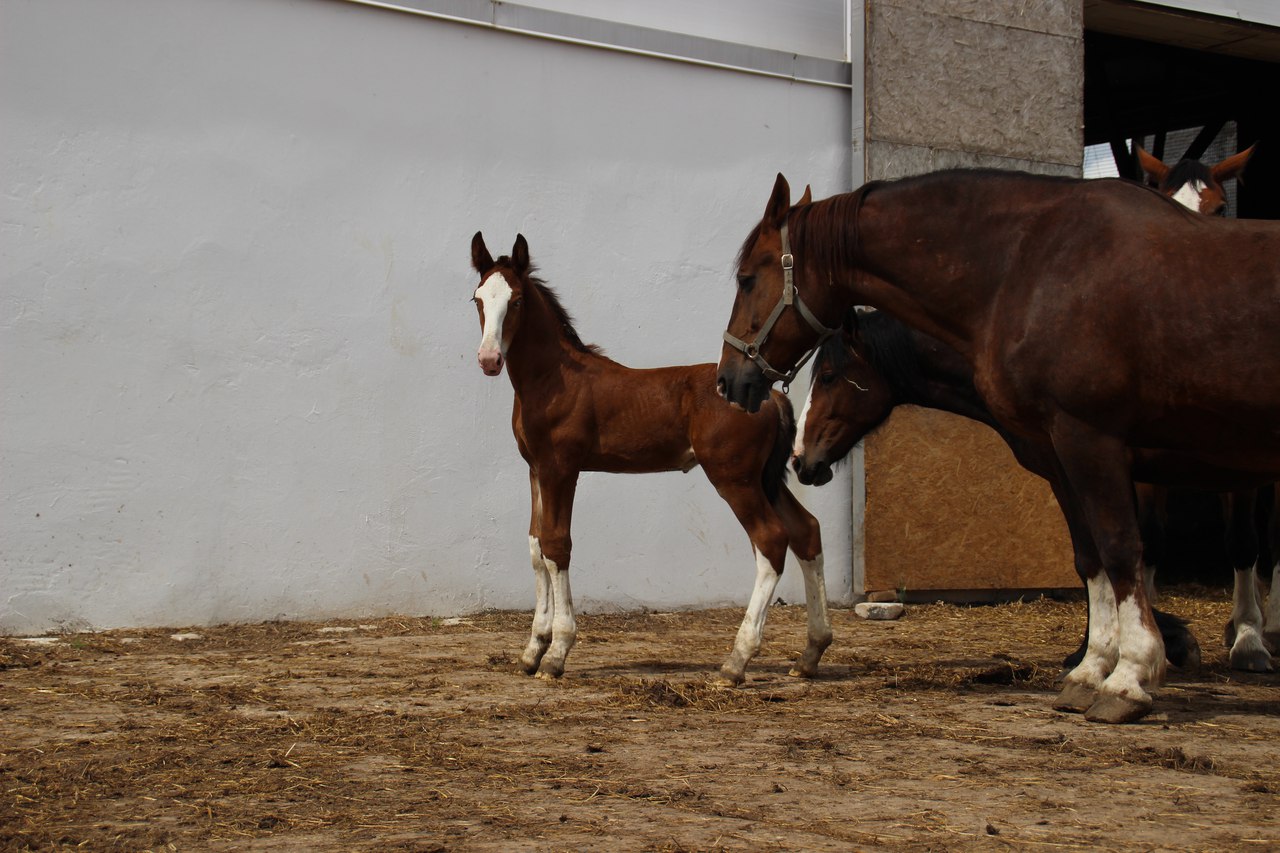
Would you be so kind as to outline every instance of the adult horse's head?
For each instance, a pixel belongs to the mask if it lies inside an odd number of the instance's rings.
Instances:
[[[793,235],[792,212],[810,209],[808,190],[795,209],[791,206],[789,184],[779,173],[763,218],[744,242],[737,264],[737,293],[726,333],[717,375],[718,391],[730,402],[751,412],[758,411],[774,381],[789,384],[818,345],[837,331],[833,319],[842,314],[832,287],[815,285],[815,260],[792,252],[792,239],[798,244],[802,222],[796,221]]]
[[[884,375],[870,362],[856,324],[856,316],[850,314],[839,334],[828,338],[819,348],[814,360],[810,388],[799,422],[792,455],[792,466],[802,484],[821,486],[832,480],[832,467],[845,458],[862,438],[886,419],[894,407],[893,391]]]
[[[525,238],[518,234],[511,254],[494,260],[485,245],[481,232],[477,232],[472,239],[472,265],[481,278],[473,294],[473,300],[477,307],[483,336],[477,354],[478,362],[486,375],[497,376],[502,372],[509,347],[519,325],[526,278],[530,269],[529,251]]]

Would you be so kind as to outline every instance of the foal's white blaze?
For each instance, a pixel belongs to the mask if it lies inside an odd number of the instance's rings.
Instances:
[[[793,458],[798,458],[803,456],[805,449],[804,441],[807,419],[812,405],[813,391],[811,386],[806,398],[798,421],[796,435],[793,445]]]
[[[475,293],[476,298],[480,300],[483,307],[484,319],[481,341],[477,356],[486,373],[498,373],[501,369],[502,361],[506,356],[502,339],[503,325],[513,292],[509,284],[500,272],[494,272],[485,279],[477,289]]]
[[[1194,180],[1184,184],[1172,195],[1173,199],[1188,209],[1199,212],[1202,192],[1208,187],[1202,181]]]

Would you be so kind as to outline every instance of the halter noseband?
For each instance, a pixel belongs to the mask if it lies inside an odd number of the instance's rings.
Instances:
[[[724,341],[742,353],[759,368],[770,382],[782,381],[784,394],[799,371],[829,337],[837,333],[839,329],[825,327],[804,303],[794,284],[794,257],[790,249],[787,223],[781,226],[781,263],[784,273],[784,284],[781,297],[753,342],[748,343],[732,335],[726,330],[723,334]],[[790,370],[784,373],[774,368],[765,360],[760,351],[773,327],[787,306],[794,306],[806,322],[819,335],[816,341]]]

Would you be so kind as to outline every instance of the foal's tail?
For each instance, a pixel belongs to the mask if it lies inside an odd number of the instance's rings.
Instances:
[[[782,393],[775,391],[770,396],[777,407],[780,424],[772,447],[762,473],[762,483],[765,494],[771,505],[776,502],[785,484],[788,466],[796,434],[797,428],[793,407],[789,399]]]

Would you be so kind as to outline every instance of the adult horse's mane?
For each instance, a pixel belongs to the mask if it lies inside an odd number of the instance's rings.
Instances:
[[[597,345],[584,343],[574,325],[573,318],[561,302],[555,290],[537,275],[537,267],[530,262],[523,280],[541,294],[559,326],[572,346],[578,351],[598,355],[604,355],[603,349]],[[495,265],[504,265],[514,270],[514,267],[509,256],[503,255],[496,260]]]
[[[882,187],[911,188],[940,184],[954,190],[957,179],[976,182],[1013,181],[1058,185],[1083,184],[1117,184],[1132,188],[1185,214],[1187,210],[1153,188],[1127,179],[1097,179],[1090,181],[1074,177],[985,168],[959,168],[933,172],[891,180],[868,182],[853,192],[840,194],[807,204],[792,207],[787,218],[793,252],[802,248],[805,256],[797,261],[813,264],[818,271],[836,269],[856,255],[858,247],[858,214],[867,196]],[[735,268],[740,267],[760,235],[763,221],[755,225],[745,239],[736,259]]]

